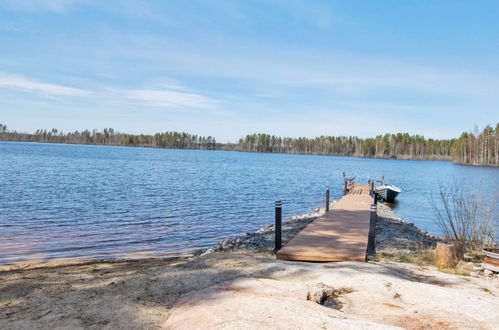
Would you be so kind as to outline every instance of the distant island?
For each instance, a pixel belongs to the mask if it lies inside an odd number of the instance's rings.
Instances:
[[[481,131],[462,133],[459,138],[449,139],[428,139],[421,135],[411,135],[407,133],[402,133],[379,135],[373,138],[361,138],[353,136],[322,136],[314,138],[298,137],[300,138],[282,137],[266,134],[251,134],[239,139],[238,143],[218,143],[214,136],[200,136],[182,132],[167,132],[150,135],[142,134],[138,135],[119,132],[111,128],[107,128],[101,131],[95,129],[65,133],[57,129],[45,130],[38,130],[33,133],[22,133],[9,130],[6,125],[0,123],[0,141],[57,143],[124,146],[160,148],[183,149],[217,150],[272,153],[303,154],[342,156],[419,160],[437,160],[452,161],[458,164],[482,166],[499,166],[499,123],[494,127],[488,125]]]

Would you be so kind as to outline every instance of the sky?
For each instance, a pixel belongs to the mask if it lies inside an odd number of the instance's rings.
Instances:
[[[354,135],[364,137],[390,132],[406,132],[434,138],[458,137],[461,132],[499,122],[499,1],[433,0],[402,1],[226,0],[152,1],[129,0],[0,0],[0,121],[10,129],[25,132],[55,128],[66,131],[111,127],[122,132],[147,134],[172,130],[215,136],[219,142],[234,142],[249,133],[266,133],[284,136]]]

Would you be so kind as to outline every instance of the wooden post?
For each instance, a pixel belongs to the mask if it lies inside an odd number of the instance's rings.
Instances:
[[[439,269],[448,268],[454,268],[458,261],[458,256],[456,247],[454,244],[442,243],[437,243],[436,252],[436,265]]]
[[[376,227],[377,211],[377,207],[376,203],[371,205],[370,218],[370,223],[368,237],[367,256],[370,257],[374,257],[375,253],[375,241]]]
[[[277,251],[281,249],[282,245],[282,202],[280,201],[276,201],[275,204],[275,251]]]
[[[329,187],[327,187],[326,192],[326,212],[329,212],[330,196],[330,191]]]

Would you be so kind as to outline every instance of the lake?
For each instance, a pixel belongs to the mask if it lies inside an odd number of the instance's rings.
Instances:
[[[455,179],[464,184],[481,184],[490,194],[490,198],[497,197],[499,184],[499,168],[461,166],[448,162],[368,159],[347,157],[250,153],[216,151],[182,150],[55,144],[0,142],[0,264],[28,261],[45,261],[63,258],[125,258],[137,256],[161,256],[185,254],[201,248],[206,248],[225,238],[255,230],[273,223],[274,201],[282,199],[284,218],[309,212],[324,205],[326,187],[330,186],[332,199],[338,199],[343,195],[342,171],[365,182],[370,178],[378,178],[385,174],[385,182],[399,186],[403,191],[399,196],[396,211],[403,218],[426,230],[437,233],[429,203],[432,194],[438,190],[438,180],[447,185]]]

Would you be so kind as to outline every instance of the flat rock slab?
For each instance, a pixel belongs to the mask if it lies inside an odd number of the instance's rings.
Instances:
[[[356,329],[401,329],[397,327],[389,326],[347,315],[339,311],[325,307],[311,301],[307,301],[307,290],[303,285],[268,279],[252,279],[240,279],[220,284],[183,297],[174,307],[171,314],[163,328],[168,329]]]
[[[333,209],[307,226],[284,247],[277,252],[277,258],[286,260],[327,262],[334,261],[365,261],[367,248],[370,220],[370,207],[373,200],[369,193],[367,186],[355,186],[350,193],[345,196],[338,201]]]
[[[169,329],[372,329],[401,327],[407,329],[497,329],[499,304],[497,283],[438,272],[435,268],[408,264],[383,262],[379,264],[351,262],[327,263],[305,263],[274,260],[270,272],[265,274],[265,278],[243,277],[221,283],[184,295],[176,302],[162,328]],[[340,310],[323,306],[307,298],[328,289],[344,290],[336,299],[342,304]]]

